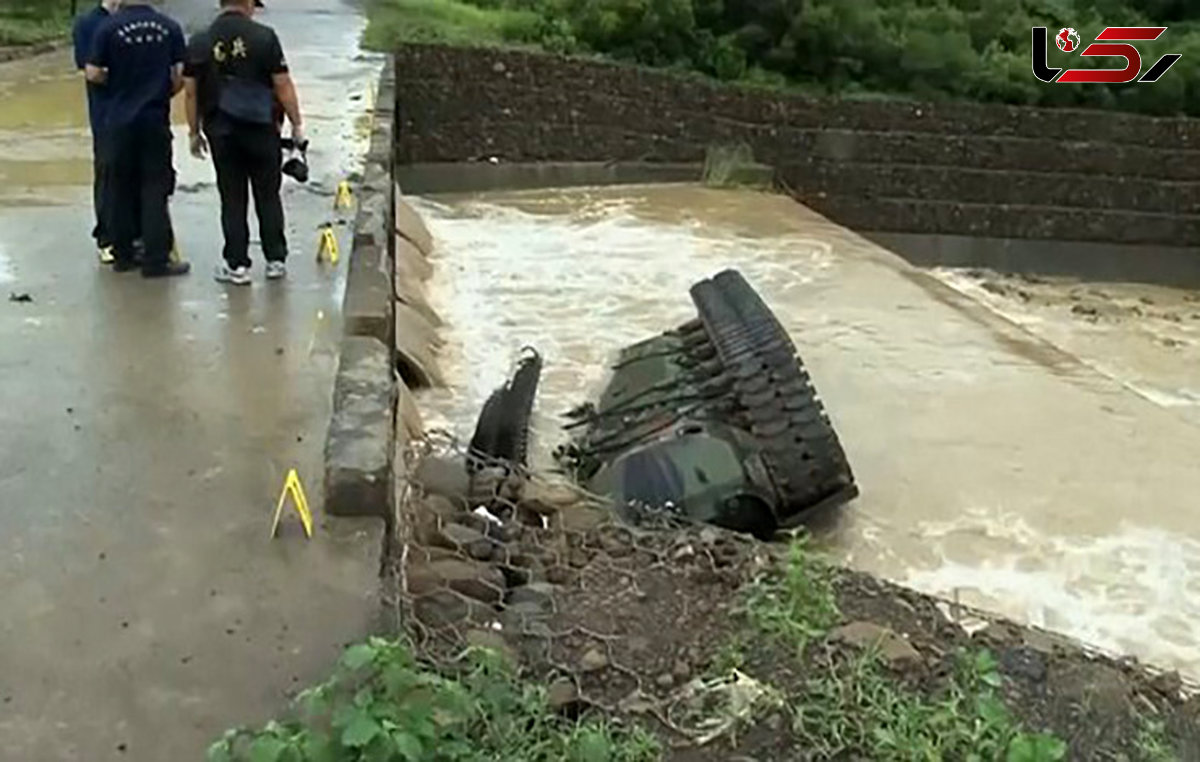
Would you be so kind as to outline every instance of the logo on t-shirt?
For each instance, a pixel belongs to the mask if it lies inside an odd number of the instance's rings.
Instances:
[[[225,41],[217,41],[213,47],[213,58],[219,63],[223,63],[230,57],[244,59],[248,57],[248,47],[244,39],[239,36],[231,41],[227,48]]]
[[[140,45],[154,43],[158,44],[166,41],[169,35],[168,29],[158,21],[137,21],[123,24],[116,31],[117,36],[125,45]]]

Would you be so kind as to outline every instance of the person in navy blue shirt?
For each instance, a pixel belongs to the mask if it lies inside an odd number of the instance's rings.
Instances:
[[[102,86],[86,82],[89,121],[93,140],[93,194],[95,225],[92,234],[96,242],[101,261],[109,264],[112,260],[112,240],[104,222],[109,193],[108,167],[103,152],[103,142],[100,138],[100,129],[104,119],[105,91]],[[77,69],[84,71],[91,52],[95,35],[101,25],[117,10],[120,0],[103,0],[91,10],[77,18],[73,30],[74,57]]]
[[[144,277],[159,277],[185,274],[191,269],[186,262],[172,260],[169,198],[174,186],[170,101],[182,88],[182,68],[186,47],[183,31],[177,23],[151,6],[161,0],[125,0],[122,9],[102,24],[95,36],[86,69],[88,80],[104,86],[107,97],[102,131],[111,163],[114,201],[109,219],[114,242],[114,270],[130,271],[140,264]],[[133,243],[138,233],[138,213],[145,250],[139,263]],[[135,197],[141,204],[127,202]]]

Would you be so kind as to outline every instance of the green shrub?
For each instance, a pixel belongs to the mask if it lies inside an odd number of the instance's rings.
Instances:
[[[464,762],[651,762],[662,757],[656,738],[641,730],[616,728],[599,720],[572,722],[551,711],[544,687],[522,681],[496,652],[472,649],[458,666],[437,669],[418,660],[407,643],[375,638],[347,649],[333,678],[299,696],[296,718],[271,722],[260,729],[233,729],[208,749],[208,762],[371,762],[375,760]]]
[[[886,93],[906,97],[1117,109],[1163,115],[1200,113],[1200,5],[1183,0],[777,0],[471,0],[374,0],[377,8],[367,39],[380,48],[407,38],[477,44],[534,44],[556,52],[594,53],[651,66],[685,68],[721,79],[818,90],[831,94]],[[1086,45],[1107,25],[1168,25],[1168,31],[1159,41],[1138,43],[1146,70],[1165,52],[1180,52],[1184,56],[1158,83],[1117,85],[1058,85],[1038,82],[1031,73],[1029,44],[1032,26],[1047,26],[1051,37],[1062,26],[1076,27]],[[1047,48],[1051,67],[1111,68],[1112,59],[1061,53],[1051,40]]]
[[[70,36],[72,20],[70,0],[0,0],[0,46],[13,46],[33,44]],[[87,0],[82,0],[79,4],[80,11],[91,4]]]

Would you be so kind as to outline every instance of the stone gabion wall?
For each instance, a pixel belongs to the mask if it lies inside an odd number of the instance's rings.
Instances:
[[[397,160],[407,163],[477,161],[702,161],[709,145],[749,144],[757,160],[776,166],[781,184],[803,202],[839,222],[861,230],[1182,245],[1200,241],[1200,120],[1153,118],[1129,114],[973,104],[822,100],[715,84],[705,80],[609,63],[520,52],[413,45],[397,50]]]

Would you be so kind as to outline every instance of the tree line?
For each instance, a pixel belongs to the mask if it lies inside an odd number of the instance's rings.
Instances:
[[[854,97],[897,96],[919,99],[955,99],[1037,105],[1107,108],[1161,115],[1200,114],[1200,0],[470,0],[474,5],[511,12],[506,37],[565,53],[594,53],[651,66],[684,68],[719,78]],[[1049,28],[1048,63],[1053,68],[1122,68],[1121,60],[1060,52],[1052,40],[1061,27],[1076,28],[1084,47],[1107,26],[1168,26],[1168,30],[1158,41],[1137,43],[1145,72],[1163,53],[1180,53],[1183,57],[1157,82],[1150,84],[1101,85],[1045,84],[1033,77],[1031,66],[1031,29],[1037,25]]]

